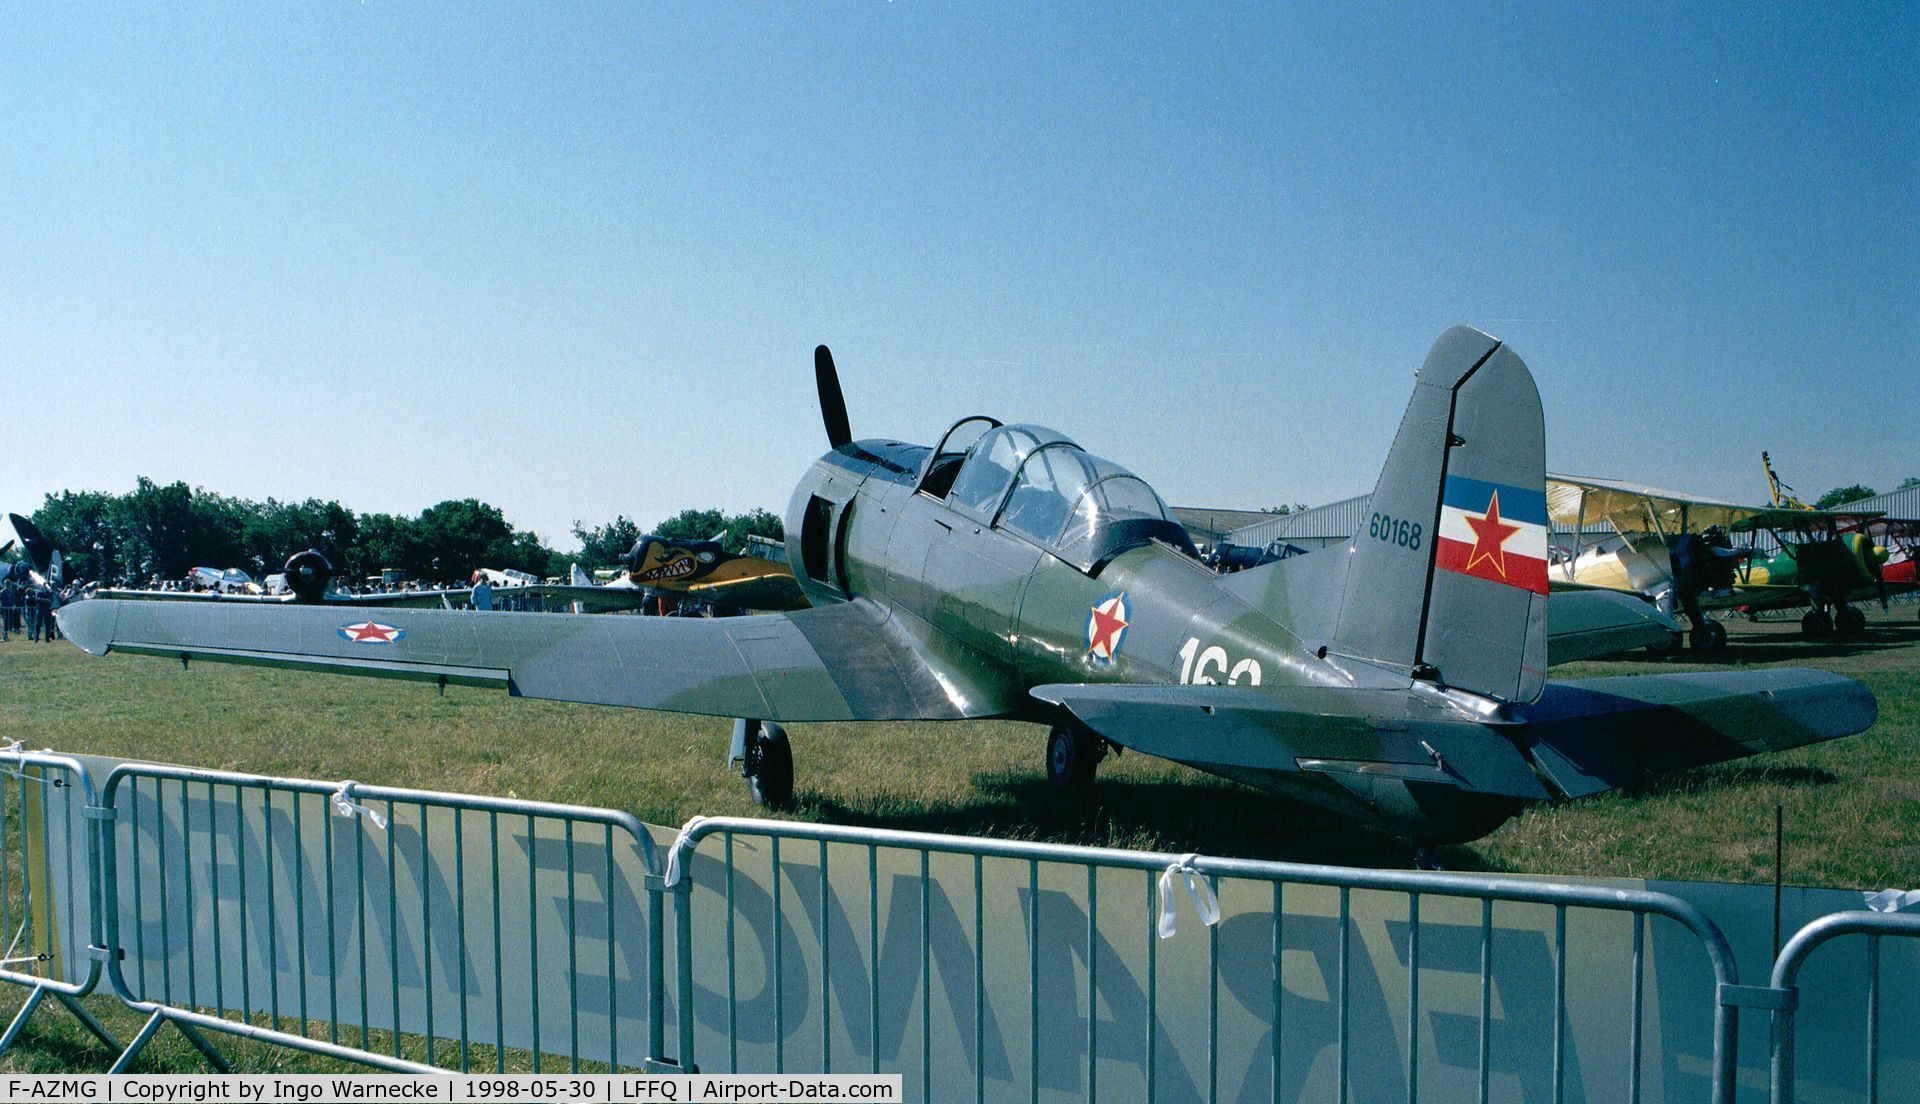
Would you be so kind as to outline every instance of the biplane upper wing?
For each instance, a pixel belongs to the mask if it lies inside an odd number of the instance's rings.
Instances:
[[[949,719],[1003,714],[1007,706],[991,693],[975,689],[958,670],[935,666],[880,608],[863,601],[795,612],[730,618],[605,617],[582,614],[507,614],[441,610],[396,610],[373,617],[335,603],[263,606],[225,602],[84,601],[65,606],[57,613],[64,634],[95,656],[115,651],[503,688],[516,696],[778,721]]]
[[[1880,515],[1855,511],[1830,511],[1738,504],[1693,496],[1649,486],[1583,476],[1549,475],[1547,481],[1548,514],[1553,523],[1571,526],[1588,526],[1603,521],[1622,533],[1658,533],[1670,537],[1685,532],[1696,532],[1715,525],[1736,532],[1841,524],[1874,518]]]

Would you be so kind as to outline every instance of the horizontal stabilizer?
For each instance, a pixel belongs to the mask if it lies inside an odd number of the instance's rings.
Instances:
[[[1547,642],[1549,663],[1557,664],[1644,647],[1665,645],[1680,633],[1680,627],[1671,617],[1634,595],[1616,590],[1583,588],[1563,591],[1556,589],[1547,602]]]
[[[1568,798],[1619,788],[1649,776],[1837,738],[1863,731],[1877,719],[1877,703],[1860,682],[1822,671],[1782,668],[1751,671],[1620,677],[1551,683],[1542,698],[1522,710],[1526,724],[1515,732],[1543,774]]]
[[[1106,684],[1057,684],[1033,688],[1033,697],[1068,709],[1080,722],[1114,743],[1144,753],[1209,770],[1376,775],[1449,785],[1467,791],[1531,799],[1550,797],[1511,741],[1440,703],[1430,703],[1403,689],[1368,690],[1343,687],[1294,687],[1255,691],[1237,687]]]

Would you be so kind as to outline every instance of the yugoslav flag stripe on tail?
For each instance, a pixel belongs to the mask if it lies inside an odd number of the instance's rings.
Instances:
[[[1548,538],[1544,491],[1450,475],[1445,484],[1435,558],[1435,567],[1541,594],[1548,593],[1547,554]]]

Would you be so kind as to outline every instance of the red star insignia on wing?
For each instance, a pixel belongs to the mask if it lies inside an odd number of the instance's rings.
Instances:
[[[1467,562],[1466,570],[1470,572],[1481,561],[1488,560],[1504,579],[1507,575],[1504,554],[1504,544],[1521,527],[1504,523],[1499,514],[1498,490],[1493,493],[1485,515],[1481,517],[1466,515],[1464,521],[1475,532],[1475,541]]]
[[[368,621],[359,624],[347,626],[343,629],[354,642],[392,643],[398,631],[393,627]]]

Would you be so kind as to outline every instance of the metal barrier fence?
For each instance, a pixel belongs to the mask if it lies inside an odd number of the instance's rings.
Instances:
[[[1887,935],[1920,940],[1920,915],[1873,912],[1843,912],[1823,917],[1805,926],[1788,941],[1774,963],[1771,985],[1776,996],[1772,1013],[1771,1100],[1776,1104],[1791,1104],[1795,1097],[1795,1057],[1798,1027],[1799,973],[1813,951],[1827,942],[1846,935],[1863,934],[1866,938],[1867,970],[1863,1056],[1867,1102],[1874,1104],[1881,1099],[1882,972],[1881,967],[1881,942]],[[1901,1025],[1907,1029],[1909,1048],[1916,1040],[1916,1025],[1910,1020]]]
[[[1920,916],[1841,912],[1804,926],[1775,960],[1771,985],[1741,986],[1724,935],[1692,905],[1666,894],[1472,875],[1346,869],[759,820],[695,818],[662,856],[645,826],[624,813],[535,802],[137,764],[113,764],[96,790],[87,762],[50,753],[0,752],[0,923],[9,941],[0,977],[29,991],[0,1045],[10,1047],[50,995],[129,1064],[168,1022],[226,1070],[207,1034],[241,1037],[394,1070],[693,1070],[696,1053],[723,1070],[900,1071],[930,1099],[1221,1099],[1623,1099],[1688,1096],[1733,1102],[1739,1007],[1770,1011],[1773,1100],[1793,1100],[1801,969],[1814,949],[1841,935],[1866,934],[1865,1099],[1882,1097],[1882,937],[1920,935]],[[1699,1054],[1703,1086],[1644,1084],[1649,1068],[1674,1074],[1664,1032],[1691,1022],[1712,1046]],[[124,1050],[80,1002],[102,979],[145,1023]],[[1220,922],[1178,933],[1174,917],[1198,912]],[[667,894],[674,898],[672,965],[667,964]],[[1658,965],[1658,1012],[1646,991]]]
[[[0,1054],[12,1047],[44,1000],[51,995],[106,1045],[118,1051],[119,1043],[78,999],[94,991],[101,974],[101,959],[96,953],[100,901],[86,811],[94,804],[92,779],[76,760],[50,753],[21,751],[16,743],[0,752],[0,937],[6,940],[0,958],[0,980],[28,988],[28,997],[0,1037]]]
[[[116,995],[149,1019],[113,1068],[125,1069],[162,1025],[219,1032],[402,1071],[470,1070],[480,1049],[483,1067],[549,1069],[555,1056],[571,1071],[679,1068],[655,1058],[662,1053],[664,990],[657,963],[663,922],[646,882],[656,865],[652,840],[637,819],[609,810],[333,782],[248,776],[178,767],[129,764],[113,768],[102,787],[102,813],[113,829],[101,834],[105,939],[116,951],[106,970]]]
[[[1617,1093],[1586,1086],[1586,1098],[1641,1099],[1645,953],[1650,920],[1669,919],[1694,938],[1715,982],[1699,1003],[1712,1020],[1711,1100],[1732,1101],[1739,987],[1733,958],[1720,931],[1691,905],[1669,895],[1468,875],[1352,869],[1158,854],[824,825],[719,818],[690,822],[668,855],[666,883],[676,895],[677,973],[682,1007],[707,1005],[727,1048],[725,1069],[740,1070],[742,1043],[758,1042],[747,1068],[783,1072],[791,1063],[789,1039],[808,1027],[801,1068],[833,1071],[838,1055],[864,1056],[867,1069],[882,1070],[882,1041],[912,1009],[880,982],[891,935],[917,920],[918,1071],[922,1098],[958,1098],[968,1082],[973,1100],[1027,1098],[1064,1095],[1098,1100],[1103,1076],[1121,1081],[1111,1098],[1154,1100],[1165,1094],[1215,1101],[1222,1095],[1222,985],[1265,999],[1265,1044],[1234,1053],[1233,1068],[1251,1073],[1231,1094],[1280,1101],[1309,1095],[1299,1055],[1334,1054],[1332,1063],[1314,1063],[1330,1099],[1349,1100],[1358,1067],[1374,1089],[1387,1076],[1403,1089],[1380,1098],[1422,1100],[1422,1078],[1441,1075],[1422,1056],[1423,976],[1439,957],[1477,973],[1476,1069],[1471,1092],[1456,1080],[1434,1085],[1435,1099],[1489,1099],[1493,993],[1498,979],[1509,1025],[1527,1021],[1514,1006],[1546,966],[1549,1034],[1526,1059],[1550,1062],[1549,1080],[1525,1096],[1564,1100],[1568,1075],[1568,914],[1625,913],[1631,949],[1624,1031],[1613,1034],[1625,1063]],[[1253,888],[1255,911],[1271,918],[1244,953],[1224,959],[1220,925],[1207,928],[1204,972],[1171,962],[1155,928],[1188,874],[1224,898]],[[1404,1015],[1356,1029],[1354,900],[1381,892],[1403,898],[1405,921],[1394,948],[1404,964]],[[1331,938],[1335,983],[1328,1022],[1284,1035],[1293,1007],[1282,977],[1292,956],[1323,951],[1328,929],[1313,918],[1338,916]],[[1495,938],[1495,908],[1544,907],[1552,941],[1549,961],[1515,952],[1516,942]],[[1103,926],[1101,901],[1118,891],[1129,909],[1145,904],[1147,923],[1134,922],[1143,969],[1130,965]],[[765,840],[773,892],[751,906],[736,896],[740,884],[767,881],[737,877],[745,839]],[[882,855],[905,854],[918,901],[892,899],[882,920]],[[945,879],[970,896],[971,910],[932,900],[932,856],[956,855],[968,866]],[[697,970],[693,896],[697,885],[716,897],[726,921],[707,924],[707,969]],[[1171,1061],[1175,1029],[1205,1046],[1205,1068],[1189,1077]],[[821,984],[798,995],[787,991],[790,956],[812,954]],[[1063,885],[1085,902],[1082,916],[1051,914],[1044,901],[1048,885]],[[1205,985],[1207,998],[1164,1009],[1161,992],[1167,984]],[[1009,1061],[988,1075],[996,1051],[1025,1042],[1025,1085]],[[1440,947],[1428,953],[1422,935],[1445,901],[1468,907],[1427,933]],[[818,933],[805,952],[789,934],[794,911]],[[680,1054],[696,1056],[695,1016],[681,1018]],[[1023,953],[993,946],[990,921],[1025,944]],[[866,985],[844,985],[848,955],[865,971]],[[700,844],[721,836],[722,854],[701,864]],[[950,1007],[936,1010],[934,964]],[[742,925],[759,955],[738,953]],[[1477,933],[1470,950],[1455,937],[1463,926]],[[1289,908],[1289,899],[1318,891],[1319,900]],[[1076,960],[1085,985],[1060,974]],[[1079,1024],[1079,1038],[1051,1029],[1060,1023]],[[1181,1022],[1205,1015],[1203,1031]],[[1078,1068],[1062,1071],[1063,1053]]]

